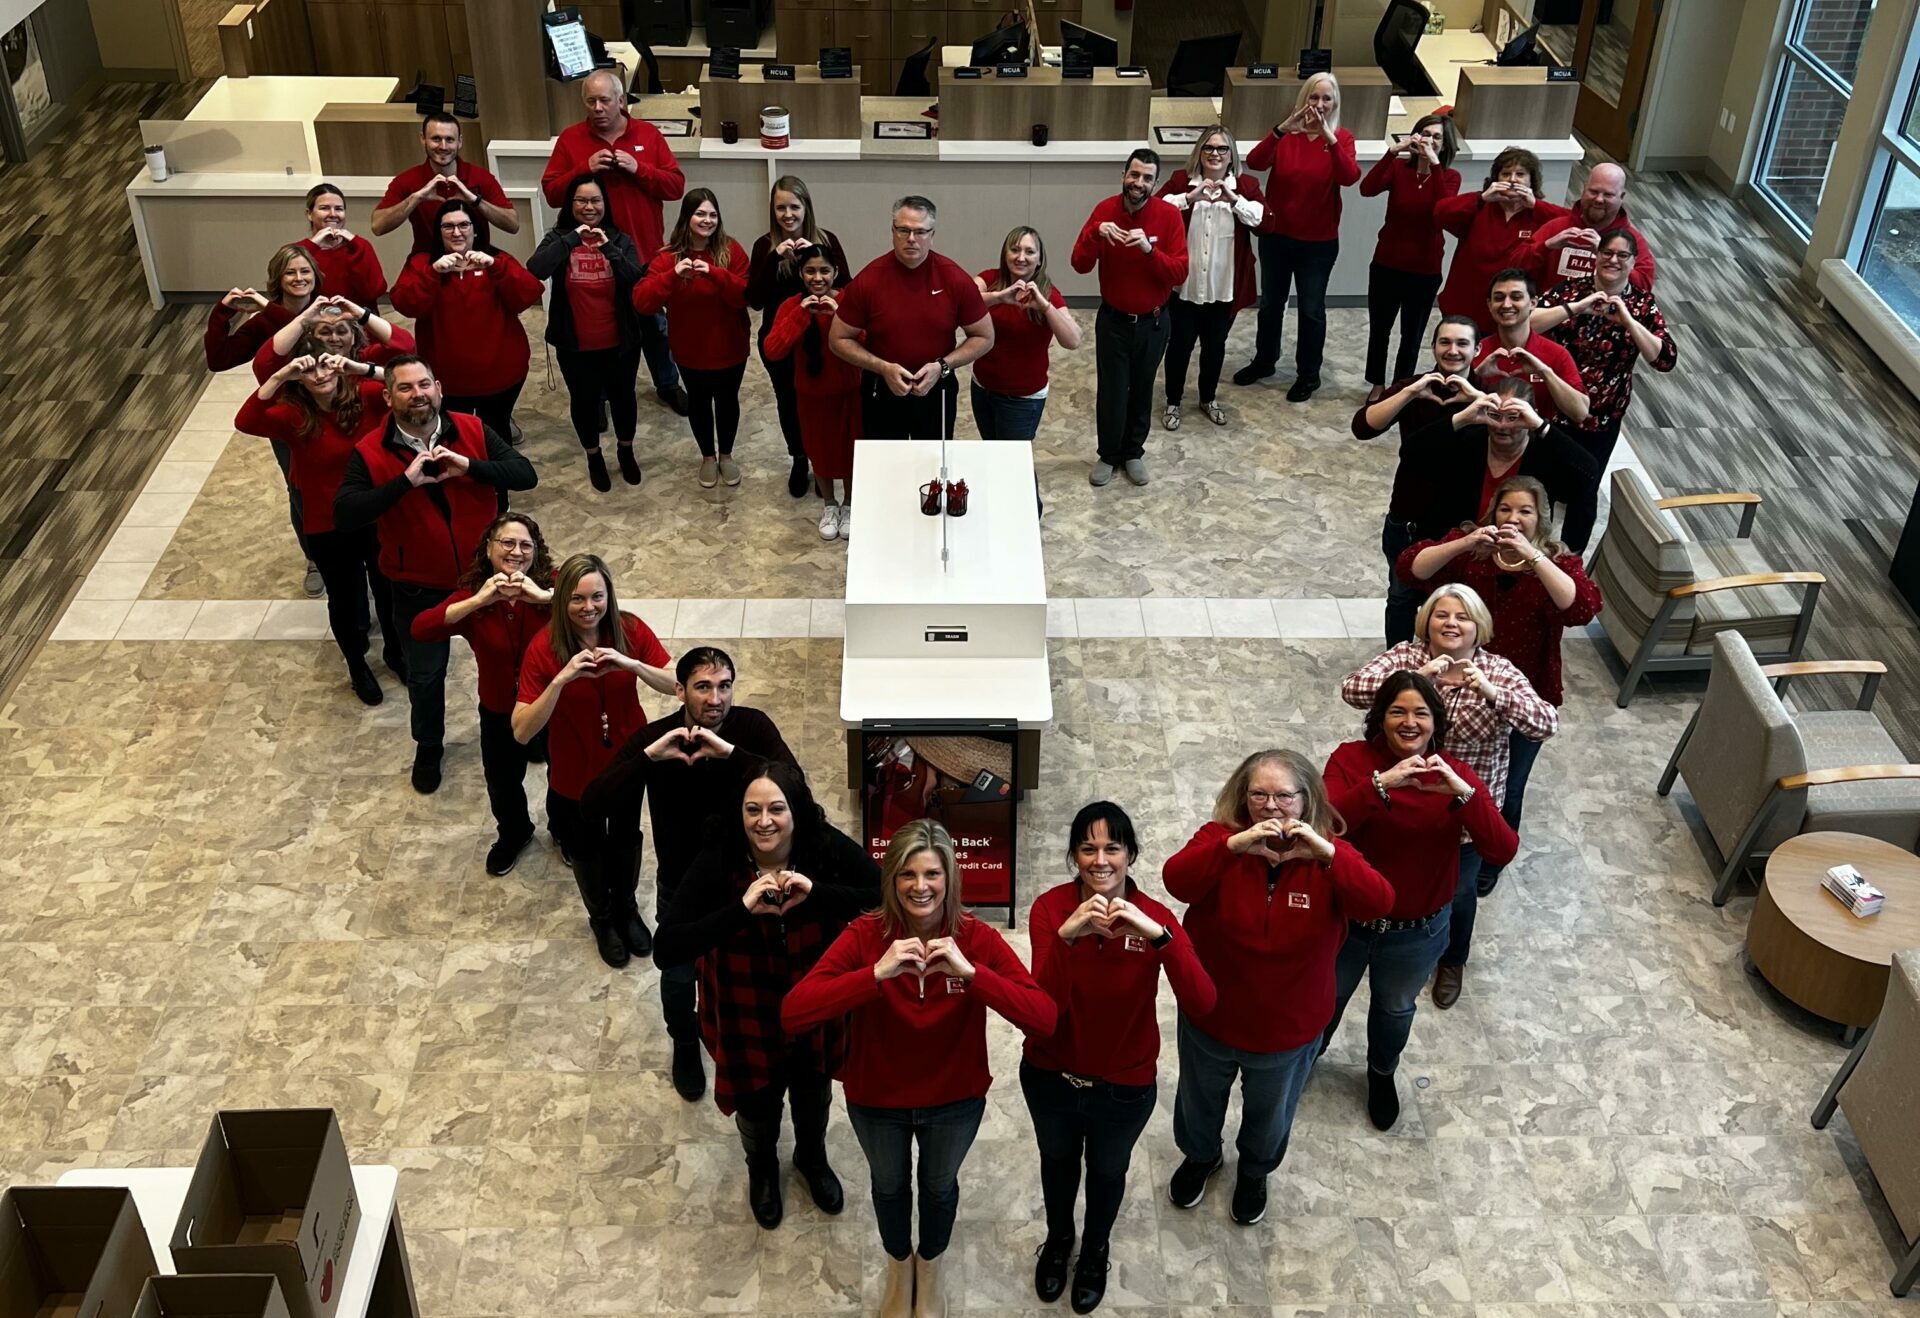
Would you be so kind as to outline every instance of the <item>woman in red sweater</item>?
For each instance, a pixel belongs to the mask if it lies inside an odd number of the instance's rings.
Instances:
[[[817,526],[821,539],[850,539],[850,497],[854,444],[860,429],[860,370],[841,359],[827,348],[831,324],[839,305],[837,296],[840,274],[829,248],[816,245],[807,251],[798,268],[802,292],[788,298],[768,318],[772,325],[760,343],[767,363],[792,363],[781,372],[793,397],[801,441],[826,504]]]
[[[1059,1020],[1052,1036],[1027,1038],[1019,1076],[1038,1144],[1049,1235],[1038,1251],[1034,1286],[1041,1301],[1053,1302],[1065,1288],[1075,1236],[1074,1210],[1083,1161],[1086,1171],[1086,1222],[1070,1300],[1074,1313],[1088,1313],[1098,1306],[1106,1287],[1110,1233],[1122,1202],[1132,1152],[1155,1106],[1157,1060],[1161,1039],[1155,1003],[1163,968],[1184,1014],[1203,1017],[1214,1009],[1216,991],[1180,924],[1166,907],[1141,892],[1128,873],[1140,850],[1132,821],[1117,804],[1100,800],[1080,809],[1069,830],[1068,859],[1078,876],[1043,893],[1033,905],[1029,923],[1035,978],[1055,1001]]]
[[[382,689],[366,660],[371,640],[366,598],[371,591],[383,639],[383,658],[389,668],[404,676],[405,664],[396,630],[388,581],[378,568],[379,545],[372,526],[350,531],[336,530],[332,510],[342,477],[360,436],[383,422],[388,409],[381,383],[369,377],[374,368],[325,351],[311,338],[300,345],[303,353],[276,370],[241,404],[233,428],[284,446],[289,455],[288,480],[297,492],[304,543],[325,584],[331,631],[346,662],[353,691],[368,706],[382,703]]]
[[[255,355],[251,366],[257,381],[263,381],[296,355],[301,340],[311,336],[329,353],[374,366],[372,379],[383,379],[384,364],[399,355],[417,355],[417,344],[410,332],[343,296],[331,294],[313,297],[299,314],[277,330]]]
[[[750,350],[750,323],[746,308],[748,256],[741,246],[726,235],[717,199],[710,188],[693,188],[683,197],[678,221],[632,294],[634,306],[645,317],[667,310],[674,362],[679,366],[688,396],[688,419],[701,454],[699,484],[712,489],[720,478],[737,487],[742,476],[732,457],[740,416],[739,395]]]
[[[1471,767],[1444,751],[1448,727],[1447,709],[1430,679],[1404,669],[1385,678],[1365,719],[1365,739],[1341,744],[1327,762],[1326,781],[1333,806],[1347,821],[1353,846],[1392,884],[1393,900],[1383,918],[1352,923],[1335,963],[1336,1003],[1319,1048],[1324,1051],[1336,1034],[1347,1003],[1363,977],[1369,979],[1371,996],[1367,1028],[1368,1114],[1377,1130],[1391,1129],[1401,1111],[1394,1073],[1410,1033],[1420,991],[1432,976],[1448,940],[1450,911],[1459,879],[1461,829],[1481,858],[1498,866],[1512,861],[1518,838]]]
[[[1018,440],[1033,441],[1050,391],[1049,354],[1055,341],[1070,352],[1082,342],[1081,329],[1048,275],[1045,245],[1037,229],[1022,224],[1012,229],[1003,242],[998,266],[974,277],[994,327],[994,346],[974,362],[970,394],[971,409],[983,440]]]
[[[556,603],[546,630],[532,639],[523,658],[511,723],[514,737],[523,747],[548,728],[548,824],[574,874],[602,960],[617,969],[651,952],[651,934],[637,908],[638,865],[629,873],[608,873],[605,862],[608,855],[639,856],[638,800],[627,811],[592,824],[580,804],[584,792],[626,741],[648,721],[639,701],[639,681],[670,697],[677,692],[671,657],[647,623],[620,610],[613,576],[602,558],[578,553],[561,565],[551,596]]]
[[[1171,1202],[1185,1209],[1197,1205],[1222,1161],[1222,1135],[1230,1091],[1237,1073],[1242,1083],[1243,1107],[1231,1217],[1242,1226],[1260,1221],[1266,1209],[1266,1178],[1283,1161],[1299,1099],[1334,1011],[1334,961],[1351,922],[1379,917],[1392,903],[1391,887],[1341,835],[1345,826],[1318,771],[1297,752],[1270,749],[1247,756],[1220,791],[1211,820],[1166,864],[1163,874],[1169,894],[1188,903],[1187,921],[1198,954],[1218,987],[1218,1002],[1211,1012],[1182,1011],[1178,1031],[1180,1067],[1173,1133],[1184,1158],[1168,1185]]]
[[[529,515],[510,513],[495,520],[488,528],[456,590],[441,603],[418,614],[411,625],[415,641],[448,642],[455,636],[465,637],[477,662],[481,761],[497,836],[486,857],[486,873],[498,877],[509,873],[536,830],[527,809],[524,780],[527,763],[546,760],[546,736],[544,729],[523,746],[513,735],[512,716],[522,660],[536,637],[549,630],[555,569],[540,526]]]
[[[346,225],[346,203],[340,189],[329,183],[319,183],[306,194],[305,205],[310,234],[296,244],[308,253],[322,273],[327,288],[364,306],[374,306],[387,293],[387,283],[380,261],[370,241],[351,232]]]
[[[1495,274],[1513,267],[1532,269],[1531,246],[1534,231],[1551,219],[1568,214],[1567,208],[1540,199],[1544,176],[1538,157],[1526,148],[1508,147],[1495,157],[1480,194],[1459,194],[1434,205],[1435,224],[1458,239],[1438,304],[1444,314],[1465,316],[1473,320],[1484,337],[1496,333],[1487,300]]]
[[[880,1318],[923,1318],[945,1318],[939,1262],[949,1242],[959,1200],[958,1170],[978,1131],[991,1078],[987,1061],[987,1012],[990,1008],[1030,1035],[1052,1033],[1057,1009],[998,932],[962,908],[954,843],[944,826],[920,819],[896,829],[882,863],[880,911],[854,921],[783,1001],[781,1027],[793,1033],[846,1016],[850,1051],[841,1075],[851,1122],[870,1166],[872,1197],[888,1265]],[[913,1246],[913,1148],[918,1143],[920,1240]]]
[[[324,281],[313,258],[301,244],[289,244],[278,249],[267,265],[265,294],[251,288],[233,288],[212,308],[202,340],[208,370],[218,372],[249,363],[278,331],[292,322],[320,296]]]
[[[526,381],[530,359],[530,345],[520,315],[541,301],[542,285],[514,257],[476,239],[476,203],[454,200],[444,203],[436,213],[433,247],[411,257],[393,291],[394,308],[416,319],[415,332],[424,358],[431,364],[444,392],[443,411],[474,413],[505,442],[513,440],[513,409]]]
[[[1387,195],[1386,213],[1370,267],[1368,289],[1369,335],[1366,365],[1369,405],[1384,396],[1386,382],[1411,376],[1440,284],[1445,241],[1434,219],[1435,204],[1459,193],[1461,174],[1450,167],[1457,150],[1451,116],[1431,113],[1419,119],[1405,138],[1377,162],[1360,184],[1361,196]],[[1397,318],[1400,336],[1393,375],[1386,374],[1387,344]]]
[[[1287,394],[1289,401],[1305,402],[1319,386],[1326,331],[1326,289],[1338,252],[1342,205],[1340,189],[1357,183],[1360,178],[1353,135],[1339,126],[1339,85],[1332,73],[1320,72],[1304,80],[1294,112],[1248,153],[1248,170],[1271,170],[1265,188],[1267,207],[1259,243],[1262,287],[1254,360],[1234,374],[1236,385],[1249,385],[1275,374],[1290,286],[1298,284],[1296,377]]]
[[[1267,206],[1254,174],[1243,173],[1232,133],[1218,126],[1203,131],[1184,169],[1176,170],[1157,194],[1187,216],[1188,275],[1169,303],[1171,323],[1166,359],[1164,428],[1178,430],[1188,366],[1196,342],[1200,348],[1198,395],[1201,409],[1213,424],[1224,427],[1227,416],[1215,400],[1228,336],[1239,311],[1259,301],[1252,235],[1262,228]]]

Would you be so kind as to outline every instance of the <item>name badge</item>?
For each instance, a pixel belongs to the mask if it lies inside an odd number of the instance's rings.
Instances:
[[[1287,893],[1289,908],[1302,909],[1310,909],[1310,894],[1296,891]]]
[[[1147,950],[1147,943],[1142,937],[1135,935],[1125,935],[1123,939],[1123,950],[1131,952],[1143,952]]]
[[[965,980],[958,977],[945,977],[945,990],[948,995],[965,994],[968,985]]]

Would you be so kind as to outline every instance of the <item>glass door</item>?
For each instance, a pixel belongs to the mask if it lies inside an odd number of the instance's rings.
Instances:
[[[1504,0],[1517,26],[1537,26],[1537,42],[1556,64],[1577,69],[1581,82],[1573,128],[1617,161],[1628,159],[1638,124],[1639,108],[1653,47],[1653,35],[1665,0]]]
[[[1769,115],[1751,180],[1754,190],[1803,241],[1810,236],[1827,180],[1833,151],[1850,101],[1862,42],[1874,8],[1874,0],[1795,0],[1780,54]]]

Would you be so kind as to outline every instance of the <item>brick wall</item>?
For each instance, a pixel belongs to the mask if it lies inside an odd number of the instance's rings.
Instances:
[[[1767,161],[1766,181],[1777,197],[1811,226],[1824,187],[1832,148],[1839,134],[1848,104],[1815,78],[1799,71],[1790,60],[1783,71],[1790,80]],[[1799,29],[1797,45],[1849,81],[1857,66],[1859,51],[1874,8],[1871,0],[1811,0]]]

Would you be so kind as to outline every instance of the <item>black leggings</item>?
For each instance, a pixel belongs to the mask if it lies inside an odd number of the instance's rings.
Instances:
[[[1567,548],[1577,553],[1584,552],[1591,535],[1597,515],[1597,497],[1606,466],[1617,442],[1624,417],[1623,414],[1595,430],[1564,428],[1595,460],[1598,472],[1591,483],[1566,501],[1561,538]]]
[[[520,744],[511,732],[511,714],[488,710],[483,704],[479,709],[480,751],[489,804],[501,840],[531,837],[535,830],[528,811],[524,785],[525,767],[537,758],[544,758],[545,728],[527,745]]]
[[[513,412],[525,382],[524,378],[509,388],[490,395],[478,396],[447,396],[442,409],[447,412],[464,412],[476,415],[505,442],[511,442]]]
[[[610,408],[616,441],[623,446],[633,443],[637,425],[636,385],[641,353],[638,345],[583,351],[555,347],[557,362],[569,393],[571,421],[582,448],[590,450],[600,447],[601,400],[605,400]]]
[[[700,370],[681,366],[681,375],[688,394],[689,422],[703,458],[716,456],[716,440],[719,455],[730,455],[733,450],[740,417],[740,392],[746,367],[745,361],[737,365],[719,370]]]
[[[1019,1072],[1039,1151],[1041,1178],[1049,1238],[1058,1241],[1074,1239],[1074,1210],[1083,1164],[1086,1174],[1083,1251],[1106,1248],[1123,1199],[1131,1155],[1155,1106],[1155,1085],[1115,1085],[1100,1080],[1091,1089],[1074,1086],[1060,1073],[1045,1070],[1023,1060]]]
[[[305,538],[307,549],[326,586],[328,618],[335,642],[350,665],[366,656],[370,645],[367,597],[370,591],[386,650],[397,653],[404,650],[404,639],[396,628],[390,585],[378,568],[379,546],[372,526],[354,530],[309,533]]]
[[[1411,274],[1371,262],[1368,289],[1369,333],[1365,375],[1369,384],[1379,385],[1413,375],[1424,337],[1425,326],[1443,279],[1440,275]],[[1386,374],[1387,343],[1397,319],[1400,336],[1393,374]]]
[[[1170,302],[1171,327],[1166,354],[1165,392],[1168,405],[1179,405],[1183,400],[1189,361],[1197,341],[1200,351],[1198,393],[1201,406],[1213,402],[1224,363],[1226,344],[1236,313],[1232,301],[1201,304],[1193,304],[1176,295]]]
[[[788,453],[791,457],[802,458],[805,452],[800,429],[794,380],[794,364],[796,353],[781,359],[768,359],[765,349],[766,336],[763,332],[759,340],[760,358],[773,386],[779,422]]]

